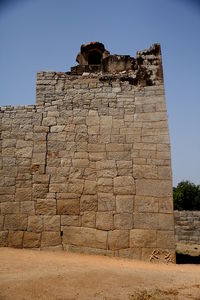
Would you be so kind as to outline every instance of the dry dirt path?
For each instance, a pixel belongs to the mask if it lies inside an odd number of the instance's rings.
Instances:
[[[70,254],[66,252],[47,252],[28,250],[0,248],[0,299],[10,299],[14,300],[23,299],[46,299],[50,300],[79,299],[117,300],[121,299],[125,300],[170,299],[179,299],[181,300],[196,299],[200,300],[200,265],[166,265],[146,263],[142,262],[96,256],[91,256],[75,254]]]

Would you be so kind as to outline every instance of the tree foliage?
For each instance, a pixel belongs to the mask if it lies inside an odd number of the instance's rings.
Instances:
[[[177,185],[178,186],[173,188],[173,189],[174,209],[181,210],[200,210],[200,185],[195,185],[195,184],[188,181],[182,181]]]

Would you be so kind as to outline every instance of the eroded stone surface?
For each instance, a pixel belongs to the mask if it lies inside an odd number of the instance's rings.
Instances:
[[[0,109],[1,136],[0,155],[0,246],[6,246],[60,250],[64,248],[69,251],[152,260],[172,260],[174,249],[174,230],[170,146],[163,80],[160,45],[156,44],[149,49],[137,53],[135,58],[128,55],[111,55],[101,43],[95,42],[82,46],[77,58],[79,65],[72,67],[71,72],[41,72],[37,73],[36,96],[36,105],[15,107],[7,106]]]

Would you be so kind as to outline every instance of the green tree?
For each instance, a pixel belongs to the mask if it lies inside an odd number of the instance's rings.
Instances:
[[[173,188],[173,189],[174,209],[181,210],[200,210],[200,186],[195,184],[188,181],[182,181],[177,185],[178,186]]]

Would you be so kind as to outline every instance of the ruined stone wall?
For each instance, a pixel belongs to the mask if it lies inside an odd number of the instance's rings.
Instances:
[[[174,212],[175,222],[175,234],[176,242],[178,243],[193,244],[200,245],[200,211],[176,211]]]
[[[0,113],[1,122],[0,199],[0,246],[48,249],[65,249],[65,250],[150,260],[174,261],[174,219],[173,212],[170,146],[163,81],[159,79],[150,85],[139,85],[137,81],[126,78],[87,74],[76,76],[67,73],[39,72],[37,76],[37,100],[35,106],[15,107],[2,107]],[[147,52],[143,54],[142,65],[145,61],[152,61],[152,54]],[[154,73],[160,66],[154,66],[152,62],[146,65]]]

